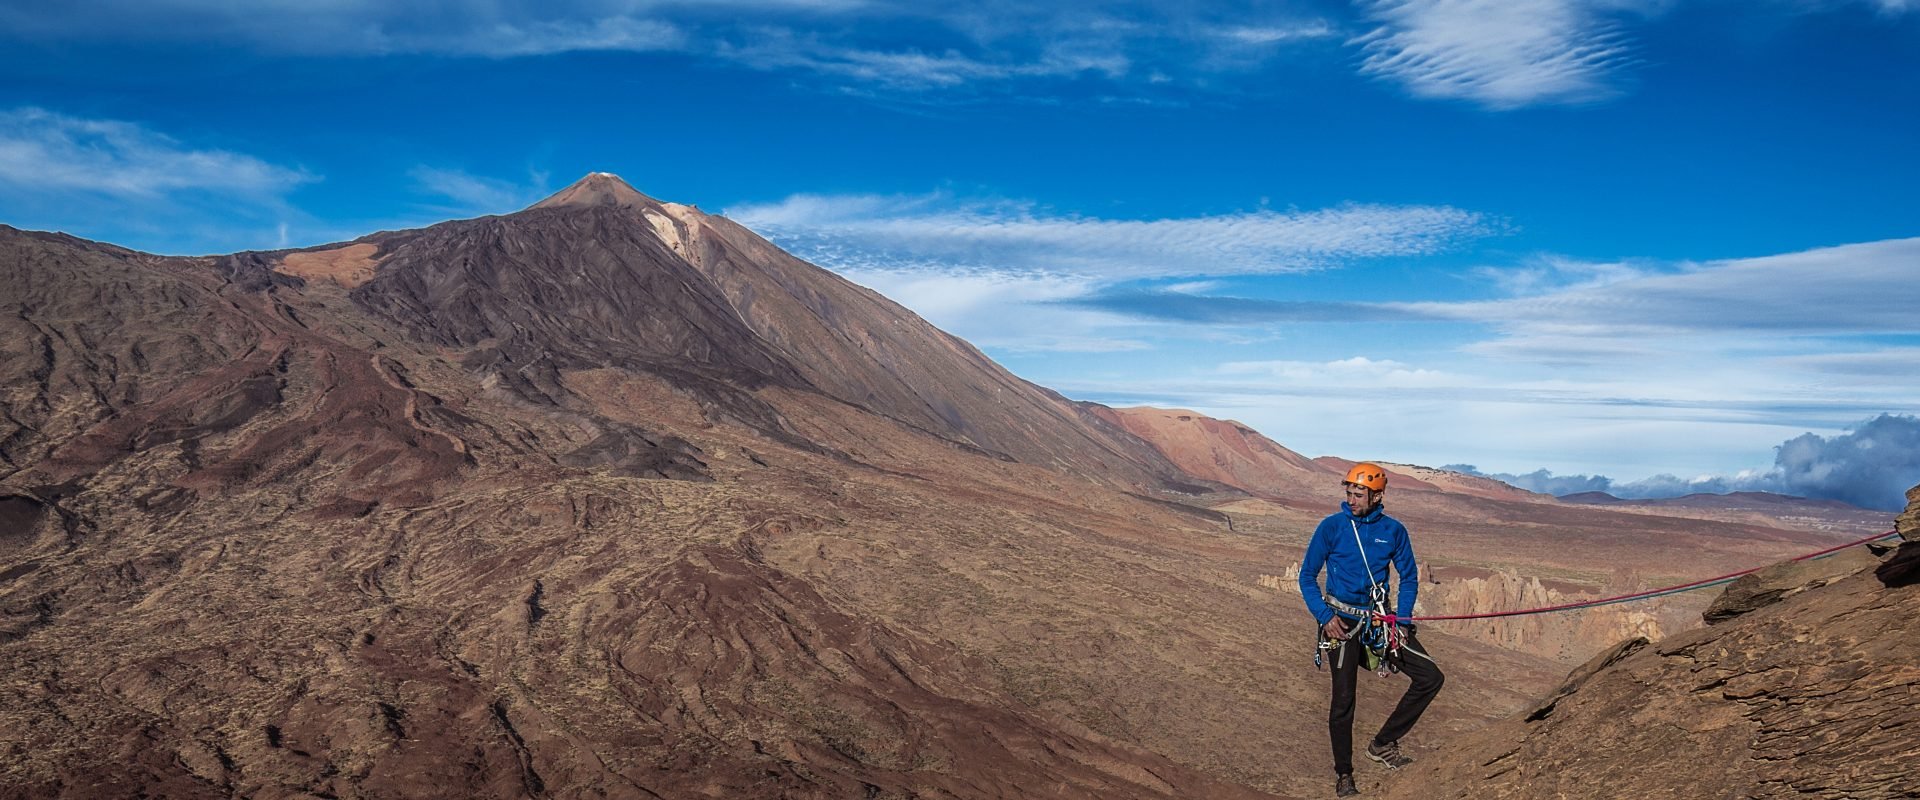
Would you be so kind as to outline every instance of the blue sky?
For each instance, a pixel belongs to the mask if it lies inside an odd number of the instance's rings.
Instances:
[[[650,195],[730,215],[805,257],[889,294],[1033,380],[1080,399],[1186,407],[1247,423],[1300,452],[1429,464],[1471,463],[1488,472],[1751,478],[1777,472],[1776,446],[1809,432],[1920,483],[1915,459],[1852,444],[1912,422],[1920,390],[1920,0],[1475,0],[1067,5],[987,2],[946,7],[858,0],[602,1],[448,3],[13,0],[0,8],[0,221],[173,254],[311,245],[450,218],[513,211],[593,170],[616,172]]]

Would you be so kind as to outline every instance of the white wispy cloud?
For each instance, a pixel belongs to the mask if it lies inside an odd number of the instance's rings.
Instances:
[[[1920,284],[1912,280],[1915,264],[1920,264],[1920,237],[1844,245],[1771,256],[1679,264],[1659,272],[1601,264],[1595,271],[1606,278],[1565,289],[1509,299],[1472,302],[1406,304],[1408,309],[1425,316],[1475,321],[1494,325],[1506,332],[1507,340],[1484,345],[1518,355],[1531,347],[1543,353],[1561,353],[1569,350],[1604,351],[1676,334],[1831,335],[1882,333],[1920,333]]]
[[[1363,385],[1376,389],[1420,389],[1464,385],[1465,379],[1441,371],[1417,367],[1389,359],[1374,359],[1363,356],[1355,356],[1350,358],[1323,362],[1287,360],[1228,362],[1221,364],[1217,370],[1221,375],[1239,377],[1258,376],[1293,385],[1310,386],[1348,386]]]
[[[1771,358],[1772,363],[1779,369],[1795,373],[1822,375],[1851,378],[1877,378],[1889,375],[1920,375],[1920,347],[1888,347],[1883,349],[1782,356]]]
[[[546,173],[536,172],[524,183],[476,175],[457,169],[438,168],[421,165],[410,169],[408,174],[419,191],[451,201],[450,211],[472,214],[495,214],[516,211],[529,205],[549,193]]]
[[[783,29],[759,28],[739,42],[720,41],[714,45],[714,55],[761,70],[799,69],[885,88],[909,90],[953,87],[983,81],[1002,81],[1016,78],[1059,77],[1093,73],[1114,77],[1124,74],[1131,64],[1125,55],[1115,52],[1053,46],[1032,58],[991,58],[972,55],[953,48],[934,50],[909,47],[885,49],[848,45]]]
[[[368,48],[380,52],[428,53],[506,58],[583,51],[624,51],[639,52],[677,50],[688,45],[688,33],[669,21],[623,16],[592,19],[537,19],[521,21],[502,21],[467,29],[381,32],[366,39]]]
[[[1629,262],[1591,262],[1550,254],[1543,254],[1528,259],[1520,265],[1507,267],[1481,266],[1471,271],[1474,276],[1500,287],[1507,295],[1528,296],[1584,288],[1596,288],[1648,275],[1659,271],[1659,265],[1649,261]]]
[[[1207,280],[1182,282],[1163,286],[1163,291],[1179,294],[1201,295],[1221,289],[1223,285],[1222,281]]]
[[[1007,91],[1034,79],[1108,82],[1099,101],[1167,102],[1164,89],[1233,93],[1259,89],[1279,53],[1342,40],[1359,51],[1362,72],[1401,84],[1417,97],[1463,99],[1498,108],[1602,99],[1622,91],[1622,73],[1633,61],[1628,19],[1658,12],[1672,0],[1357,0],[1285,7],[1236,0],[1067,4],[996,1],[941,5],[891,0],[496,0],[475,4],[272,1],[243,4],[213,0],[26,0],[0,5],[0,39],[241,45],[265,54],[372,56],[407,54],[508,58],[588,51],[669,53],[799,76],[843,90],[928,100],[975,90]],[[1913,12],[1916,0],[1777,0],[1777,4],[1828,8],[1869,6],[1888,18]],[[1321,48],[1328,57],[1351,62],[1351,50]]]
[[[807,259],[834,268],[896,268],[901,265],[1096,276],[1109,280],[1297,272],[1326,268],[1354,259],[1431,254],[1502,230],[1502,222],[1452,207],[1353,205],[1303,212],[1254,211],[1232,214],[1151,220],[1117,220],[1053,213],[1026,202],[965,200],[942,194],[914,196],[844,195],[794,195],[776,203],[735,206],[725,213]]]
[[[1322,41],[1337,42],[1346,36],[1335,24],[1325,19],[1285,19],[1265,21],[1245,20],[1203,28],[1195,40],[1196,55],[1192,61],[1211,71],[1225,74],[1260,71],[1269,61],[1282,54],[1294,51],[1305,45]]]
[[[1134,334],[1141,327],[1113,314],[1061,305],[1057,301],[1080,297],[1093,290],[1095,281],[1074,276],[1022,274],[991,270],[860,269],[840,269],[842,275],[914,310],[926,320],[979,346],[1006,352],[1113,352],[1148,349],[1148,341]]]
[[[1161,291],[1094,294],[1084,306],[1167,324],[1154,346],[1174,349],[1183,329],[1284,324],[1285,336],[1259,349],[1284,348],[1275,359],[1208,359],[1208,348],[1193,348],[1120,381],[1071,372],[1034,377],[1073,396],[1112,402],[1156,402],[1239,419],[1301,451],[1444,465],[1468,452],[1517,472],[1540,467],[1632,479],[1633,491],[1666,491],[1657,487],[1757,486],[1763,476],[1773,486],[1840,498],[1843,492],[1816,479],[1836,458],[1803,458],[1770,472],[1764,465],[1774,444],[1812,430],[1826,435],[1885,412],[1912,414],[1920,397],[1919,286],[1912,280],[1920,239],[1896,239],[1756,257],[1698,262],[1587,262],[1555,257],[1530,257],[1514,269],[1479,272],[1510,296],[1487,300],[1411,302],[1245,300]],[[1862,450],[1896,438],[1848,438]],[[1658,477],[1707,473],[1705,481]],[[1731,483],[1744,468],[1760,478]]]
[[[503,58],[583,51],[670,51],[700,49],[705,37],[698,32],[710,21],[738,15],[827,16],[863,5],[856,2],[788,2],[781,0],[730,0],[709,3],[585,0],[502,0],[469,4],[276,1],[241,4],[211,0],[79,0],[51,2],[31,1],[0,8],[0,31],[40,40],[143,41],[186,44],[211,42],[251,47],[270,54],[339,55],[352,56],[418,54]]]
[[[794,74],[840,86],[910,95],[1044,79],[1123,81],[1139,89],[1177,80],[1192,88],[1208,83],[1197,77],[1256,71],[1267,56],[1294,43],[1339,37],[1335,24],[1319,18],[1278,16],[1234,2],[1124,3],[1090,7],[1071,4],[988,2],[942,6],[891,0],[725,0],[698,4],[681,0],[507,0],[465,5],[274,0],[247,5],[207,0],[32,0],[0,7],[0,39],[157,42],[188,45],[210,42],[248,47],[267,54],[370,56],[405,54],[508,58],[586,51],[663,52]]]
[[[221,247],[225,251],[282,246],[294,237],[288,227],[312,221],[289,203],[287,197],[301,185],[320,179],[309,171],[227,148],[196,145],[137,122],[75,116],[28,106],[0,111],[0,207],[8,208],[8,223],[19,227],[58,230],[159,252],[200,254]]]
[[[74,117],[28,106],[0,112],[0,182],[42,191],[86,191],[118,196],[152,198],[189,190],[236,196],[279,196],[317,177],[301,169],[276,165],[256,157],[221,149],[197,148],[136,123],[115,120]]]
[[[1471,100],[1494,108],[1510,108],[1539,103],[1583,102],[1607,97],[1617,92],[1616,75],[1631,60],[1629,44],[1614,16],[1623,4],[1620,0],[1361,0],[1365,15],[1378,26],[1357,39],[1364,52],[1362,72],[1399,83],[1418,97]]]
[[[1450,207],[1347,206],[1313,211],[1268,211],[1154,220],[1120,220],[1054,213],[1025,201],[958,198],[945,192],[920,195],[793,195],[777,202],[730,207],[724,213],[801,257],[831,269],[905,304],[941,327],[999,352],[1135,350],[1167,337],[1208,338],[1206,315],[1216,313],[1212,299],[1199,294],[1217,283],[1181,280],[1158,292],[1114,294],[1116,285],[1142,279],[1290,273],[1332,268],[1365,259],[1435,253],[1505,229],[1502,222]],[[1166,309],[1170,297],[1183,298],[1199,308],[1160,315],[1132,313],[1140,307]]]
[[[1289,25],[1235,25],[1213,29],[1212,33],[1222,40],[1243,45],[1268,45],[1305,39],[1327,38],[1336,35],[1335,29],[1323,19],[1304,23]]]

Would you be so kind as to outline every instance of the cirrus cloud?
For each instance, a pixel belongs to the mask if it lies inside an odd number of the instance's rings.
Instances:
[[[915,264],[929,267],[1095,276],[1108,280],[1207,275],[1270,274],[1319,270],[1357,259],[1432,254],[1504,230],[1503,223],[1481,214],[1445,206],[1350,205],[1304,212],[1255,211],[1221,215],[1145,220],[1107,219],[1051,212],[1028,202],[965,200],[942,194],[914,196],[852,195],[794,195],[778,202],[731,207],[726,214],[805,258],[833,268],[871,268]]]
[[[117,120],[74,117],[31,106],[0,112],[0,182],[39,191],[84,191],[124,197],[152,198],[179,191],[204,191],[241,196],[276,196],[317,178],[301,169],[278,166],[252,156],[221,149],[196,148],[141,125]]]
[[[994,2],[942,7],[894,0],[721,0],[699,3],[682,0],[500,0],[483,4],[310,3],[279,0],[246,5],[200,0],[28,0],[0,7],[0,39],[12,36],[32,41],[155,42],[168,45],[239,44],[271,57],[286,54],[357,57],[400,55],[511,58],[582,52],[669,53],[761,70],[807,75],[832,85],[908,96],[1042,79],[1122,81],[1140,89],[1177,75],[1188,89],[1205,86],[1210,76],[1249,73],[1285,47],[1312,41],[1339,42],[1336,24],[1322,15],[1281,13],[1236,2],[1174,4],[1134,2],[1100,5]]]
[[[283,248],[293,243],[292,224],[309,220],[286,200],[301,185],[321,179],[309,171],[225,148],[191,144],[140,123],[110,119],[77,117],[31,106],[0,111],[0,206],[9,209],[9,223],[24,227],[63,230],[94,239],[134,241],[161,252],[206,253],[206,242],[217,241],[234,247]]]
[[[1357,39],[1365,55],[1362,72],[1401,84],[1418,97],[1471,100],[1494,108],[1511,108],[1539,103],[1581,102],[1605,98],[1615,93],[1614,77],[1630,61],[1629,46],[1611,16],[1623,4],[1617,0],[1372,0],[1360,4],[1377,27]]]

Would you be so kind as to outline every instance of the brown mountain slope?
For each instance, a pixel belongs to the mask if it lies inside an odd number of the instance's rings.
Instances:
[[[925,491],[927,479],[891,478],[790,433],[786,444],[750,426],[717,425],[683,377],[605,367],[552,373],[572,408],[481,384],[437,350],[406,347],[404,333],[351,313],[337,288],[299,286],[259,270],[251,256],[218,261],[157,259],[55,237],[21,235],[5,268],[38,291],[16,296],[29,352],[8,357],[13,467],[1,483],[0,653],[5,796],[250,795],[517,796],[590,792],[621,796],[1023,796],[1036,785],[1065,797],[1251,796],[1138,746],[1106,739],[1011,694],[994,667],[918,630],[896,631],[871,609],[839,610],[835,601],[760,560],[758,540],[802,529],[912,531],[838,498],[876,476]],[[813,404],[809,425],[841,416],[913,445],[917,456],[1006,465],[801,388],[778,404]],[[642,472],[574,456],[611,432],[630,433],[683,459],[678,470]],[[1071,477],[1080,490],[1122,507],[1151,506]],[[699,443],[658,437],[657,430],[707,431]],[[906,492],[899,508],[927,505]]]
[[[1403,798],[1599,798],[1644,797],[1861,798],[1920,797],[1912,776],[1920,751],[1911,733],[1920,718],[1912,699],[1920,689],[1920,586],[1887,587],[1868,569],[1839,582],[1805,592],[1715,627],[1700,629],[1633,650],[1631,642],[1615,653],[1616,662],[1577,671],[1554,699],[1465,739],[1393,776],[1382,795]]]
[[[1187,474],[1267,497],[1314,498],[1321,501],[1337,498],[1337,473],[1282,446],[1239,423],[1215,419],[1189,411],[1146,407],[1116,409],[1089,404],[1089,410],[1147,441]]]
[[[605,366],[669,375],[715,410],[777,436],[786,428],[779,414],[749,393],[765,385],[810,390],[998,457],[1075,469],[1097,479],[1155,488],[1182,477],[1157,452],[1057,395],[1014,377],[972,348],[883,297],[785,253],[731,221],[646,197],[611,175],[597,173],[523,212],[367,238],[379,247],[377,273],[350,293],[354,303],[404,328],[415,339],[462,350],[462,363],[491,374],[532,402],[570,404],[552,376],[558,370]]]
[[[528,211],[300,251],[166,259],[51,234],[0,234],[0,607],[0,796],[812,796],[1314,796],[1325,790],[1324,675],[1314,672],[1297,591],[1269,579],[1297,560],[1303,531],[1333,506],[1308,482],[1271,517],[1209,510],[1208,476],[1188,475],[1135,434],[1015,377],[885,300],[785,255],[738,227],[595,177]],[[1675,571],[1797,547],[1797,539],[1589,508],[1574,514],[1438,491],[1397,494],[1392,507],[1420,530],[1424,558],[1455,564],[1510,564],[1573,584],[1609,581],[1622,550],[1685,538],[1688,548],[1648,549]],[[1548,662],[1435,628],[1422,639],[1460,665],[1420,731],[1439,740],[1515,710],[1556,677]],[[1368,689],[1361,714],[1377,720],[1393,695]]]

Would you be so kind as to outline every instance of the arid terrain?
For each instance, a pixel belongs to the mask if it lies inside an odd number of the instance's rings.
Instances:
[[[1312,630],[1292,578],[1313,523],[1337,507],[1342,460],[1305,458],[1239,424],[1184,412],[1079,403],[1022,380],[888,299],[793,257],[728,219],[645,196],[611,175],[595,174],[527,210],[294,251],[178,259],[0,225],[0,797],[1256,798],[1324,796],[1331,778],[1324,726],[1327,678],[1312,667]],[[1767,564],[1858,535],[1794,512],[1575,504],[1452,473],[1395,465],[1386,506],[1415,532],[1425,613],[1470,613],[1631,591]],[[1582,663],[1625,638],[1687,636],[1713,596],[1705,593],[1545,618],[1425,625],[1420,634],[1448,669],[1448,687],[1408,744],[1415,755],[1510,726]],[[1363,677],[1360,726],[1378,724],[1403,683]]]

